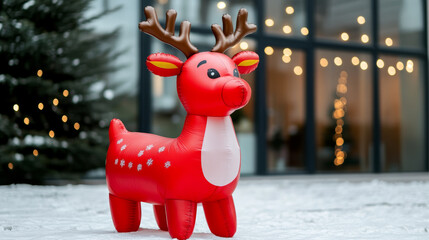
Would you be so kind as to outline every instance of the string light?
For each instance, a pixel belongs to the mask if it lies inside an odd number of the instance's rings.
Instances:
[[[292,50],[289,48],[284,48],[283,50],[283,54],[287,56],[291,56],[292,54]]]
[[[18,110],[19,112],[19,105],[18,104],[14,104],[13,106],[13,110],[17,112]]]
[[[342,65],[342,59],[339,57],[335,57],[334,60],[335,65],[340,66]]]
[[[40,102],[38,105],[38,109],[41,110],[43,110],[44,106],[44,104]]]
[[[396,64],[396,68],[400,71],[402,71],[404,68],[404,64],[400,61],[399,60]]]
[[[265,47],[264,51],[266,55],[272,55],[274,53],[274,49],[270,46],[266,46],[268,47]]]
[[[394,76],[396,74],[396,70],[393,66],[389,66],[387,72],[388,70],[388,74],[391,76]]]
[[[33,150],[33,154],[36,158],[39,154],[39,153],[37,149],[35,149]]]
[[[348,41],[349,40],[349,36],[348,33],[344,32],[341,34],[341,39],[344,41]]]
[[[54,138],[55,134],[53,130],[50,130],[49,133],[49,137]]]
[[[222,1],[221,1],[217,3],[217,8],[220,9],[224,9],[226,7],[226,3]]]
[[[274,25],[274,20],[270,18],[266,19],[265,22],[266,26],[271,27]]]
[[[357,22],[362,25],[363,24],[366,22],[365,18],[362,16],[358,16],[357,18]]]
[[[37,72],[37,76],[40,77],[42,77],[43,73],[43,72],[40,68]]]
[[[285,12],[290,15],[294,13],[294,8],[291,6],[289,6],[285,8]]]
[[[244,41],[239,44],[241,45],[239,45],[242,50],[244,50],[248,49],[248,43]]]
[[[62,120],[65,124],[68,120],[68,117],[65,115],[62,116]]]
[[[286,34],[290,34],[292,32],[292,28],[288,25],[285,25],[283,28],[283,32]]]
[[[56,98],[54,98],[53,101],[53,105],[56,106],[59,104],[59,100]]]
[[[341,137],[340,137],[336,139],[336,145],[338,146],[342,146],[344,143],[344,139]]]
[[[335,133],[333,139],[335,142],[335,153],[334,166],[338,166],[343,164],[346,154],[343,150],[344,140],[342,136],[344,121],[342,118],[345,116],[345,107],[347,103],[345,96],[347,92],[347,86],[346,84],[348,75],[346,71],[342,71],[338,80],[337,89],[337,94],[340,98],[334,100],[334,106],[335,110],[333,113],[333,117],[336,121],[337,126],[335,128]]]
[[[413,72],[413,68],[414,64],[412,60],[408,60],[406,66],[406,71],[410,73]]]
[[[367,34],[363,34],[361,37],[361,41],[364,43],[368,43],[369,42],[369,38]]]
[[[63,95],[64,97],[68,97],[69,93],[69,91],[67,89],[63,91]]]
[[[283,55],[282,57],[282,61],[285,63],[289,63],[291,61],[291,57],[286,55]]]
[[[382,59],[378,59],[376,63],[377,67],[381,69],[384,67],[384,61]]]
[[[74,125],[75,130],[79,130],[80,129],[80,125],[77,121]]]
[[[25,117],[24,120],[23,120],[25,125],[29,125],[30,121],[28,117]]]
[[[298,76],[302,74],[303,72],[302,68],[299,66],[295,66],[294,69],[294,73]]]
[[[320,61],[320,65],[323,67],[327,67],[328,65],[328,60],[325,58],[321,58]]]
[[[301,34],[305,36],[306,36],[310,33],[309,32],[308,28],[304,27],[302,27],[301,30]]]
[[[352,64],[356,66],[357,65],[361,62],[360,61],[358,57],[355,56],[351,58],[351,60]]]
[[[9,162],[11,163],[8,163],[8,168],[11,170],[13,170],[14,167],[13,163]]]
[[[385,44],[388,46],[392,46],[393,44],[393,40],[389,37],[385,39]]]
[[[362,61],[361,60],[360,67],[362,70],[367,70],[368,66],[367,62],[366,61]]]

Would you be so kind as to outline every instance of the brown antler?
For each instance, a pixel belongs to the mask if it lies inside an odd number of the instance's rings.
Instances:
[[[248,24],[247,21],[248,14],[247,9],[241,8],[238,13],[235,32],[233,34],[233,28],[231,16],[227,14],[222,15],[223,28],[223,32],[219,25],[213,24],[211,27],[216,39],[216,43],[211,52],[220,52],[222,53],[239,42],[243,38],[247,35],[252,33],[256,31],[257,27],[253,24]]]
[[[189,37],[191,25],[189,21],[184,21],[181,23],[179,36],[174,36],[174,29],[177,12],[171,9],[167,11],[166,16],[166,26],[165,31],[161,26],[158,20],[157,15],[153,7],[148,6],[144,9],[146,20],[139,23],[139,29],[143,32],[147,33],[172,46],[183,52],[188,59],[192,55],[198,52],[198,49],[194,46],[192,44]]]

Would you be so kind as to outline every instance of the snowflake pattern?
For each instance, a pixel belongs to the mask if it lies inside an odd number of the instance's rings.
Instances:
[[[122,151],[126,149],[127,145],[123,145],[120,150]]]
[[[137,156],[140,157],[144,154],[144,150],[141,150],[138,154]]]
[[[129,162],[128,167],[129,168],[131,169],[133,164],[132,162]]]
[[[121,160],[120,162],[120,166],[123,167],[125,164],[125,160]]]
[[[115,159],[115,165],[117,165],[119,160],[117,159]]]
[[[142,170],[142,164],[138,164],[137,168],[137,172],[138,171]]]
[[[149,144],[146,148],[146,150],[149,150],[153,148],[154,146],[152,143],[150,146]]]
[[[165,168],[169,168],[171,165],[170,161],[166,161],[168,162],[165,162],[164,166]]]
[[[153,162],[153,159],[148,159],[146,164],[148,165],[146,166],[151,166]]]
[[[159,148],[158,151],[160,153],[164,151],[165,150],[165,146],[163,146]]]
[[[117,142],[117,144],[119,144],[123,142],[123,139],[119,139]]]

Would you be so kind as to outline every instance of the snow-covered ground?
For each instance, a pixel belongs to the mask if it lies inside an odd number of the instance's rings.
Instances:
[[[234,239],[246,240],[299,239],[375,239],[380,240],[429,239],[429,176],[421,175],[417,177],[400,178],[395,177],[376,180],[369,178],[341,176],[327,177],[310,176],[269,178],[243,178],[234,194],[238,219],[238,229]],[[35,186],[25,185],[14,185],[12,186],[0,186],[0,239],[69,239],[74,240],[85,239],[170,239],[168,233],[158,230],[153,215],[151,205],[142,204],[142,219],[140,231],[132,233],[118,233],[114,230],[109,211],[107,186],[103,185]],[[220,239],[211,234],[205,221],[202,209],[199,205],[196,225],[191,239]]]

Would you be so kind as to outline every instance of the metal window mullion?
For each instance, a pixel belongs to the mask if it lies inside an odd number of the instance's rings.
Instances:
[[[373,27],[372,31],[373,39],[372,64],[373,73],[373,162],[372,167],[373,172],[377,173],[381,173],[381,128],[380,109],[379,86],[380,86],[379,79],[379,72],[376,63],[378,58],[379,42],[379,20],[378,11],[379,5],[378,0],[372,0],[372,11]]]

